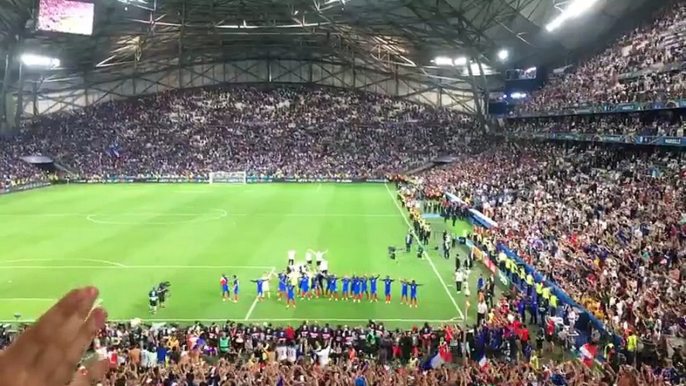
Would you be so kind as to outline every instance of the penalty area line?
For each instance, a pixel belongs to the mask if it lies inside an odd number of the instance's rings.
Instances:
[[[426,258],[440,282],[455,308],[459,314],[461,319],[464,320],[464,314],[458,305],[456,301],[445,282],[438,271],[429,254],[425,249],[423,254]],[[385,187],[392,201],[400,213],[400,214],[414,236],[417,241],[419,238],[414,230],[412,225],[406,215],[403,209],[399,204],[396,198],[393,194],[391,190],[389,189],[388,184],[384,184]]]
[[[251,306],[248,311],[244,320],[246,321],[249,320],[250,316],[254,310],[257,304],[258,304],[259,298],[256,296]],[[271,269],[268,275],[268,278],[272,276],[276,270],[276,267],[271,267]]]

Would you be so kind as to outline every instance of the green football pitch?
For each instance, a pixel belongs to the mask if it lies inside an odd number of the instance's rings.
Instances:
[[[229,321],[296,323],[303,320],[345,324],[363,323],[372,318],[393,326],[465,320],[465,297],[455,291],[453,280],[454,260],[444,260],[433,247],[429,249],[429,258],[418,259],[415,252],[404,253],[403,241],[409,225],[405,211],[399,206],[393,185],[374,184],[250,184],[246,185],[154,184],[65,185],[0,196],[0,321],[34,320],[61,295],[76,286],[95,285],[100,289],[102,305],[106,307],[112,320],[142,319],[153,322]],[[397,279],[413,279],[420,283],[418,309],[399,304],[400,286],[394,282],[392,304],[385,304],[382,294],[379,303],[339,301],[324,299],[298,300],[297,308],[288,309],[277,297],[275,280],[271,283],[272,297],[257,302],[255,284],[249,280],[285,269],[288,250],[297,250],[296,262],[303,262],[306,250],[325,251],[330,272],[337,274],[376,274]],[[166,280],[173,284],[167,307],[151,316],[147,307],[147,293],[155,284]],[[241,293],[238,303],[221,301],[219,281],[222,274],[239,276]],[[387,257],[388,245],[396,245],[401,251],[396,262]],[[469,226],[462,222],[457,228],[459,234]],[[473,283],[478,272],[469,275]]]

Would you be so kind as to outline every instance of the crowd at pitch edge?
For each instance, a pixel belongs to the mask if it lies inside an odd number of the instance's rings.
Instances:
[[[152,328],[132,324],[107,326],[95,340],[92,350],[111,361],[111,369],[101,385],[405,385],[465,385],[510,384],[516,385],[679,384],[683,370],[683,348],[679,343],[686,326],[683,283],[686,248],[686,193],[683,153],[587,145],[567,146],[521,142],[516,145],[478,140],[468,146],[461,137],[475,126],[469,118],[451,112],[395,101],[384,97],[333,90],[288,88],[269,90],[234,88],[172,92],[135,100],[105,104],[80,111],[45,116],[24,124],[21,135],[0,140],[0,184],[7,186],[40,177],[34,169],[17,160],[21,155],[49,154],[84,176],[129,175],[204,175],[213,170],[245,170],[252,174],[342,176],[382,176],[417,165],[434,156],[449,153],[461,155],[461,162],[422,173],[423,190],[451,192],[499,223],[497,229],[476,229],[474,238],[487,245],[501,241],[624,339],[620,346],[602,346],[592,332],[590,344],[609,361],[598,369],[577,360],[550,362],[546,353],[558,344],[559,331],[550,331],[546,322],[529,320],[527,293],[514,294],[489,309],[484,325],[462,331],[462,326],[436,326],[429,333],[420,326],[408,331],[330,326],[332,339],[325,339],[322,324],[314,336],[300,326],[281,330],[271,326],[204,326]],[[680,71],[644,75],[636,80],[621,80],[620,74],[683,61],[683,3],[678,2],[653,23],[632,32],[602,53],[554,80],[517,109],[522,113],[592,104],[654,101],[684,97],[684,73]],[[565,132],[619,134],[680,135],[683,131],[681,112],[656,116],[644,114],[509,120],[504,129],[513,132]],[[562,309],[563,320],[569,323],[575,310]],[[4,345],[16,334],[3,332]]]

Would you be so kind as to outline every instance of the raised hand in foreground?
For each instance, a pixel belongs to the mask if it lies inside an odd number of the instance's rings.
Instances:
[[[107,370],[107,361],[94,361],[83,370],[76,370],[82,357],[98,330],[104,326],[107,315],[105,310],[100,308],[92,309],[99,292],[94,286],[72,290],[42,316],[39,320],[16,339],[4,352],[0,353],[0,386],[90,386],[102,378]]]

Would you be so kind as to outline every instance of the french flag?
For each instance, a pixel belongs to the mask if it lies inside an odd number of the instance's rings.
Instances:
[[[478,362],[478,364],[481,370],[487,370],[489,366],[489,364],[488,360],[485,355],[482,355]]]
[[[597,346],[587,343],[580,348],[580,354],[581,354],[579,359],[583,361],[589,368],[593,366],[597,352],[598,351]]]
[[[438,352],[434,356],[430,357],[423,367],[425,371],[426,370],[440,368],[443,364],[448,363],[452,360],[452,355],[449,350],[446,344],[440,346]]]

